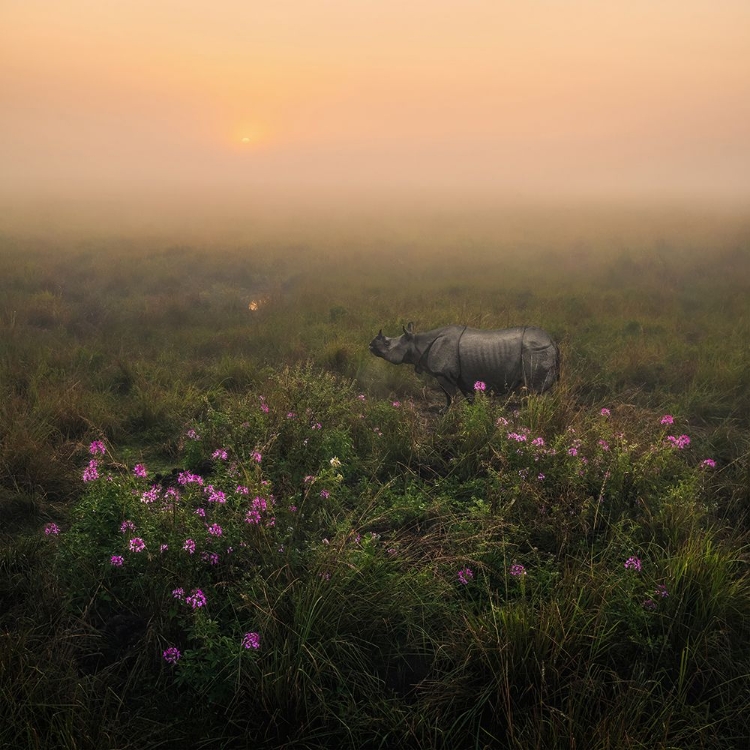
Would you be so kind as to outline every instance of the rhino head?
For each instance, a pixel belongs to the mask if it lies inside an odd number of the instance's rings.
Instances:
[[[376,356],[380,357],[393,364],[411,363],[415,362],[416,349],[414,343],[414,330],[413,323],[409,323],[407,327],[403,328],[404,334],[398,337],[388,337],[384,336],[381,329],[378,334],[369,345],[370,352]]]

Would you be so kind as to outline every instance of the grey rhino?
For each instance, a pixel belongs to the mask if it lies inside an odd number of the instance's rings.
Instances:
[[[425,372],[435,377],[447,397],[446,409],[459,389],[468,398],[472,398],[476,381],[484,382],[488,391],[504,393],[523,388],[539,393],[546,391],[558,380],[560,359],[558,347],[548,333],[537,327],[518,327],[495,330],[481,330],[459,325],[452,325],[421,333],[415,333],[413,323],[409,323],[402,336],[390,338],[383,335],[382,329],[369,345],[371,353],[394,364],[412,364],[418,374]]]

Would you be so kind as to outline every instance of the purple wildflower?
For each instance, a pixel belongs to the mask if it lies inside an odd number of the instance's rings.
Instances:
[[[196,548],[195,541],[189,538],[185,540],[183,545],[183,549],[189,552],[190,555],[194,554]]]
[[[253,649],[257,650],[260,646],[260,635],[256,632],[249,632],[244,634],[242,644],[245,649]]]
[[[184,596],[184,588],[180,587],[173,589],[172,594],[174,598],[179,600],[183,600]]]
[[[525,567],[521,564],[516,563],[511,565],[509,571],[511,576],[517,577],[526,576],[526,571]]]
[[[207,602],[205,595],[201,589],[193,589],[190,596],[185,597],[185,602],[190,605],[194,609],[199,608],[205,606]]]
[[[661,418],[660,423],[663,425],[670,425],[674,423],[674,418],[672,415],[666,414]]]
[[[122,567],[124,563],[124,558],[120,555],[112,555],[110,559],[110,564],[115,567]]]
[[[252,454],[252,459],[257,463],[261,463],[262,459],[262,454],[258,451],[254,451]]]
[[[634,556],[630,556],[625,562],[624,565],[625,569],[631,569],[640,572],[642,569],[642,563],[640,559]]]
[[[208,502],[211,503],[226,504],[226,496],[224,492],[213,487],[213,485],[210,485],[203,490],[208,496]]]
[[[147,471],[144,465],[139,463],[134,466],[133,470],[133,474],[138,477],[143,478],[147,477]]]
[[[701,463],[701,467],[711,468],[712,469],[716,467],[716,461],[710,458],[706,458],[708,459],[704,459]]]
[[[227,451],[224,449],[217,449],[212,453],[212,458],[226,461],[228,457]]]
[[[468,585],[469,581],[473,579],[474,575],[472,570],[468,567],[460,569],[457,574],[457,578],[462,585]]]
[[[207,528],[208,533],[214,536],[222,536],[223,532],[222,527],[218,524],[215,523]]]
[[[392,402],[392,407],[395,408],[400,408],[401,406],[401,402],[397,400],[396,400]]]
[[[476,381],[473,386],[475,392],[479,391],[482,392],[486,391],[486,383],[482,381]]]
[[[106,452],[106,447],[102,441],[96,440],[91,443],[89,447],[89,453],[95,456],[98,455],[104,455]]]
[[[324,499],[328,499],[330,497],[330,493],[328,490],[324,489],[320,491],[320,497]]]
[[[51,522],[45,525],[44,530],[45,535],[50,536],[50,535],[55,536],[60,534],[60,530],[56,523]]]
[[[683,434],[677,437],[670,435],[666,438],[670,443],[680,450],[687,448],[690,444],[691,441],[688,435]]]
[[[178,481],[181,485],[196,484],[200,486],[204,486],[204,482],[203,478],[199,475],[190,473],[189,471],[184,471],[186,472],[181,472],[178,476]]]
[[[121,533],[125,533],[128,531],[134,531],[136,528],[135,524],[129,520],[124,520],[121,524],[119,529]]]
[[[98,463],[96,459],[93,459],[89,461],[88,467],[84,471],[82,476],[83,482],[89,482],[94,481],[99,478],[98,468]]]
[[[600,412],[601,415],[605,417],[609,417],[611,414],[610,410],[607,408],[602,408]]]
[[[656,587],[655,594],[661,598],[668,598],[669,594],[665,584],[658,584]]]
[[[129,546],[130,551],[138,553],[144,550],[146,546],[144,540],[138,537],[130,539]]]
[[[191,440],[196,440],[194,441],[200,440],[200,437],[196,430],[191,428],[187,431],[186,436]]]
[[[144,492],[141,497],[141,502],[148,504],[152,503],[159,498],[160,492],[160,487],[157,485],[153,485],[150,489]]]
[[[181,652],[175,647],[170,647],[163,652],[163,658],[167,663],[172,664],[176,664],[181,657]]]

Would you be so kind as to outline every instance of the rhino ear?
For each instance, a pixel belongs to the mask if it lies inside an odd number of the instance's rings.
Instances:
[[[414,324],[413,322],[409,322],[406,328],[404,328],[404,333],[410,336],[414,334]]]
[[[381,339],[384,338],[382,331],[382,329],[380,329],[378,334],[377,337],[377,338]]]

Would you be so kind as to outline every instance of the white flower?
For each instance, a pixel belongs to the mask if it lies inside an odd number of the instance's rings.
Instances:
[[[330,464],[332,468],[336,469],[340,468],[342,464],[341,463],[340,459],[338,457],[334,456],[334,457],[330,459]]]

